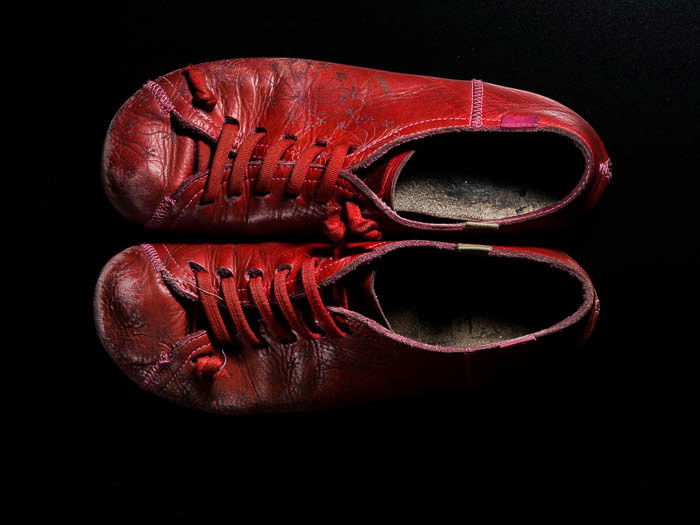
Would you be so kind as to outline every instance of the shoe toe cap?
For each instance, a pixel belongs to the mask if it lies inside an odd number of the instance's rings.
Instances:
[[[130,220],[140,224],[147,224],[157,205],[169,190],[170,168],[170,161],[175,139],[171,126],[169,115],[162,109],[150,90],[144,87],[131,97],[119,110],[110,124],[104,144],[102,160],[102,180],[107,196],[120,213]]]
[[[113,360],[137,383],[142,384],[148,370],[166,353],[170,352],[174,344],[188,333],[186,313],[181,304],[172,294],[142,248],[137,245],[116,255],[105,265],[99,278],[95,293],[94,308],[96,327],[103,345]]]

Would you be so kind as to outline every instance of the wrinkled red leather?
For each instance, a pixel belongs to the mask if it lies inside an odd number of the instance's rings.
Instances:
[[[144,245],[130,248],[115,256],[103,269],[95,294],[95,318],[99,335],[109,354],[128,376],[142,387],[176,403],[212,412],[231,414],[308,410],[419,393],[447,391],[468,386],[483,363],[493,359],[508,359],[514,353],[520,354],[555,342],[558,349],[584,339],[592,328],[598,311],[596,294],[586,274],[566,255],[549,250],[522,248],[494,247],[487,257],[523,257],[570,272],[582,282],[585,293],[579,311],[555,326],[532,337],[469,348],[448,348],[423,344],[403,338],[356,312],[333,306],[330,311],[350,330],[346,337],[305,340],[285,344],[276,342],[262,331],[266,344],[264,348],[241,347],[229,352],[224,374],[217,378],[197,376],[190,354],[179,352],[187,344],[200,350],[215,349],[206,329],[194,333],[192,325],[198,299],[188,262],[195,262],[211,272],[221,266],[234,269],[242,302],[249,303],[245,285],[247,268],[259,268],[267,275],[283,263],[298,269],[307,257],[322,257],[318,282],[323,286],[339,276],[339,272],[351,272],[366,258],[409,246],[429,246],[443,250],[457,250],[457,244],[423,241],[400,241],[353,244],[344,257],[333,259],[327,256],[333,251],[330,245],[272,243],[229,245]],[[293,270],[288,279],[288,290],[293,296],[304,293]]]
[[[364,215],[378,222],[382,231],[427,235],[463,231],[466,224],[429,224],[399,218],[367,183],[353,173],[372,163],[401,143],[431,134],[455,131],[549,131],[563,134],[575,142],[583,153],[587,164],[579,185],[565,199],[550,207],[528,214],[496,221],[502,231],[545,230],[570,222],[596,202],[610,180],[610,161],[600,138],[587,122],[569,108],[540,95],[486,83],[417,76],[307,60],[278,58],[225,60],[198,65],[208,88],[219,101],[210,112],[193,105],[193,94],[182,69],[148,83],[124,104],[112,121],[105,142],[102,173],[107,195],[123,216],[149,227],[174,231],[256,235],[302,234],[319,237],[328,208],[314,199],[314,182],[322,173],[313,169],[299,197],[291,198],[283,191],[292,166],[278,164],[270,195],[255,195],[251,184],[260,166],[250,165],[244,195],[233,199],[222,196],[214,203],[202,205],[200,199],[208,172],[195,173],[195,137],[216,141],[226,116],[237,118],[242,138],[260,126],[267,130],[266,138],[254,153],[257,159],[264,155],[270,142],[288,134],[298,139],[282,160],[291,164],[299,155],[299,151],[321,139],[332,145],[350,142],[354,149],[336,186],[338,195],[359,202]]]

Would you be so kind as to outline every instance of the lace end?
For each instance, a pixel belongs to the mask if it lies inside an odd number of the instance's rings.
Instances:
[[[216,97],[211,90],[207,87],[205,77],[203,72],[195,66],[191,65],[185,69],[185,73],[188,79],[193,92],[194,103],[207,111],[212,111],[216,105],[218,101]]]

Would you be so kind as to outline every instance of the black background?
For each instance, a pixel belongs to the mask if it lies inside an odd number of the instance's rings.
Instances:
[[[416,513],[437,490],[441,499],[429,509],[434,517],[450,505],[468,505],[474,487],[501,495],[505,486],[535,493],[529,505],[571,501],[569,510],[582,511],[601,499],[647,506],[666,482],[661,468],[670,460],[667,438],[674,436],[681,395],[675,376],[686,353],[696,351],[691,336],[698,307],[685,310],[697,257],[692,249],[698,192],[698,128],[697,87],[699,10],[695,2],[640,1],[592,2],[542,1],[442,2],[289,4],[192,2],[181,6],[166,2],[133,4],[113,3],[94,12],[64,12],[59,41],[69,46],[60,60],[68,120],[76,127],[64,137],[74,145],[53,163],[60,166],[72,150],[71,173],[56,169],[49,173],[50,205],[57,230],[49,241],[58,255],[72,248],[80,256],[69,263],[72,283],[70,305],[59,304],[59,317],[69,331],[69,397],[59,410],[64,423],[57,431],[70,444],[62,453],[94,494],[119,496],[120,505],[107,507],[111,513],[139,514],[152,505],[164,517],[222,507],[239,520],[235,508],[265,495],[266,503],[257,510],[264,514],[278,506],[278,492],[296,499],[295,510],[317,515],[318,504],[335,494],[342,515],[369,501]],[[161,238],[125,221],[110,207],[99,182],[99,165],[103,137],[113,113],[145,81],[190,63],[246,56],[303,57],[401,72],[464,79],[474,78],[544,94],[578,111],[598,130],[613,161],[613,181],[597,209],[580,224],[564,233],[515,239],[511,242],[563,248],[587,269],[600,293],[602,309],[598,327],[587,346],[538,376],[537,383],[516,392],[492,392],[402,400],[317,413],[266,417],[223,418],[179,408],[142,391],[122,374],[102,349],[92,321],[92,293],[101,266],[114,254],[135,243]],[[516,506],[508,497],[490,510]]]

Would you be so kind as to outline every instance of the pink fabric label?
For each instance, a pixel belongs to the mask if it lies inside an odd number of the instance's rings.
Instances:
[[[539,119],[539,116],[516,116],[504,115],[501,120],[500,127],[506,129],[515,129],[530,128],[537,127]]]

